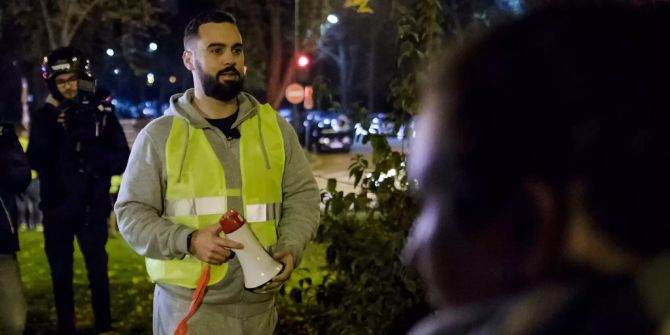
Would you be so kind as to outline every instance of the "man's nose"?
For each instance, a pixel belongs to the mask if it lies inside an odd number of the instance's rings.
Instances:
[[[235,58],[233,54],[232,50],[228,50],[223,54],[222,59],[222,64],[226,66],[235,65]]]

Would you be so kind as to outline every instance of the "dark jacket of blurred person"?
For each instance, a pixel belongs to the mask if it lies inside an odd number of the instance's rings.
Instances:
[[[51,271],[59,332],[63,334],[75,333],[73,274],[73,241],[75,237],[85,259],[91,291],[96,330],[100,332],[110,331],[111,327],[109,284],[107,272],[108,257],[105,247],[108,238],[107,219],[111,211],[112,205],[109,197],[110,177],[123,172],[129,155],[129,150],[124,134],[111,105],[97,96],[89,60],[80,51],[71,47],[64,47],[53,51],[46,59],[42,67],[42,73],[51,93],[44,106],[33,114],[27,154],[32,167],[40,176],[40,192],[46,252]]]
[[[30,167],[18,140],[13,124],[6,121],[21,110],[20,99],[20,78],[14,66],[0,55],[0,108],[0,302],[0,334],[15,335],[22,334],[25,325],[26,313],[26,307],[16,253],[19,249],[18,230],[18,224],[16,217],[15,197],[25,189],[30,181]]]
[[[19,250],[18,231],[18,222],[16,219],[15,197],[25,189],[30,181],[30,167],[16,135],[13,125],[0,121],[0,152],[1,156],[0,165],[0,254],[12,254]]]
[[[406,256],[416,264],[429,289],[431,302],[440,310],[416,326],[410,334],[637,334],[669,333],[670,299],[670,212],[670,102],[668,92],[670,73],[670,51],[666,45],[670,30],[668,12],[659,8],[590,5],[582,4],[542,9],[499,27],[447,58],[426,93],[410,166],[423,198],[422,212],[409,238]]]

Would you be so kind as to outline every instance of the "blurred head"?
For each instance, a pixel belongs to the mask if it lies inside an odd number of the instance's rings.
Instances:
[[[78,49],[71,47],[63,47],[53,51],[45,57],[42,66],[42,77],[46,80],[52,95],[58,100],[73,99],[77,96],[78,90],[78,80],[83,80],[94,81],[93,76],[91,71],[90,62]]]
[[[21,77],[19,72],[12,60],[5,56],[0,55],[0,85],[2,86],[0,89],[0,123],[10,122],[13,123],[18,123],[21,119],[22,106],[21,105]]]
[[[418,179],[423,205],[422,213],[413,230],[408,247],[437,304],[454,305],[482,301],[527,287],[536,282],[546,280],[558,265],[580,264],[596,271],[621,270],[626,266],[590,250],[580,253],[579,246],[598,245],[628,260],[653,256],[670,248],[670,214],[666,210],[670,195],[670,102],[667,98],[667,81],[670,76],[670,55],[664,45],[670,29],[664,12],[653,12],[640,8],[582,6],[548,9],[532,13],[518,21],[499,27],[458,52],[443,59],[425,95],[409,172]]]
[[[193,74],[195,90],[215,99],[226,101],[236,98],[242,89],[245,73],[244,69],[245,59],[242,38],[233,16],[227,12],[219,11],[207,11],[197,15],[187,24],[184,34],[184,49],[183,58],[184,64]]]

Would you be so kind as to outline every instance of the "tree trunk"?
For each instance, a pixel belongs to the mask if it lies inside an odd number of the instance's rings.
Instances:
[[[378,43],[377,40],[379,29],[380,24],[378,22],[374,28],[372,33],[370,36],[370,47],[368,55],[368,88],[367,86],[368,94],[368,102],[367,106],[369,113],[374,113],[375,109],[376,76],[376,61],[377,47]]]
[[[338,77],[339,81],[340,100],[342,112],[346,113],[349,108],[349,104],[348,93],[349,89],[348,84],[347,53],[345,50],[344,42],[340,39],[338,42],[338,61],[337,59],[339,73]]]
[[[45,0],[40,0],[40,6],[42,14],[42,17],[44,21],[44,26],[47,32],[50,49],[52,50],[57,48],[57,45],[54,32],[51,23],[51,19],[48,13],[48,11],[46,5]]]
[[[283,61],[282,57],[283,51],[282,34],[280,12],[279,4],[277,0],[273,0],[269,2],[270,32],[271,36],[270,59],[268,60],[267,91],[267,101],[276,108],[278,107],[276,102],[281,95],[282,97],[282,80],[281,76]]]

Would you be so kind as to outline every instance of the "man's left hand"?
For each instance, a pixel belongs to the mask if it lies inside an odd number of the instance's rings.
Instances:
[[[289,252],[285,251],[280,251],[273,254],[274,259],[285,265],[282,271],[270,281],[266,287],[266,289],[270,290],[275,289],[279,287],[290,278],[290,276],[294,269],[294,263],[293,256]]]

